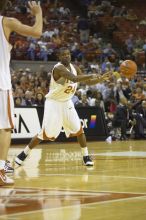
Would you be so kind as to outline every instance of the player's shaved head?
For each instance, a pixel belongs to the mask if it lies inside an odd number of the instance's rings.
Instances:
[[[0,11],[3,11],[5,8],[8,2],[8,0],[0,0]]]
[[[65,51],[69,51],[70,50],[66,47],[63,47],[59,49],[59,55],[65,52]]]

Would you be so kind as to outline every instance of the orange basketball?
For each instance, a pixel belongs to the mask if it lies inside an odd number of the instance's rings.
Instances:
[[[134,61],[130,60],[126,60],[122,62],[120,66],[120,70],[121,74],[125,76],[127,78],[132,78],[137,72],[137,65]]]

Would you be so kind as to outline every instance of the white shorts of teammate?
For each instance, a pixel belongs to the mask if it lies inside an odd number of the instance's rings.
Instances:
[[[77,113],[71,100],[65,102],[61,102],[54,100],[48,99],[47,98],[45,102],[44,113],[43,122],[41,131],[38,135],[38,138],[42,140],[46,140],[47,139],[52,140],[52,141],[56,139],[60,133],[63,126],[66,136],[67,137],[75,136],[79,135],[84,132],[82,128],[80,120]]]
[[[8,90],[0,90],[0,129],[7,129],[12,128],[10,129],[14,128],[14,103],[12,95],[12,92]]]

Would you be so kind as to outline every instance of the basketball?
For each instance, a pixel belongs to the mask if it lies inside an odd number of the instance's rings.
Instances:
[[[137,72],[137,65],[134,61],[130,60],[127,60],[123,61],[120,65],[120,70],[121,74],[125,76],[127,78],[132,78]]]

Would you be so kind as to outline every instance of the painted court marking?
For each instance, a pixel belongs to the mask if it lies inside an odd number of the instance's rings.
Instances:
[[[141,157],[146,157],[146,152],[144,151],[123,151],[121,152],[110,152],[96,153],[90,155],[95,156],[113,156],[117,157],[121,156],[126,157],[124,156],[131,157],[138,157],[136,156]]]

